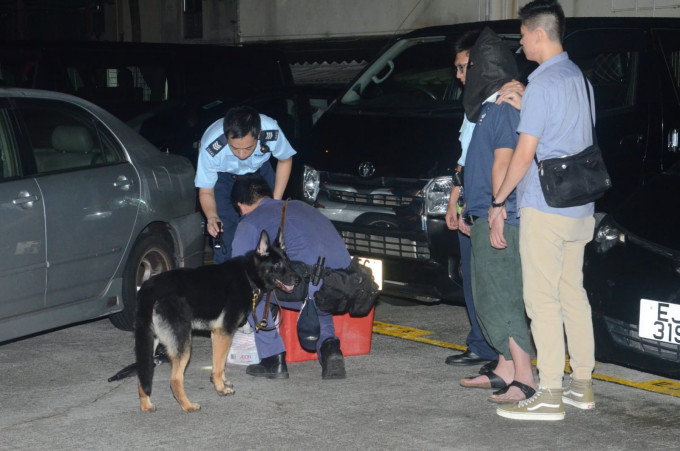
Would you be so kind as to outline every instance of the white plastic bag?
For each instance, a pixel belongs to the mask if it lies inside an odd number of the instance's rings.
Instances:
[[[238,329],[233,338],[231,346],[227,356],[227,363],[242,365],[258,364],[260,361],[254,339],[254,331],[247,322],[245,325]]]

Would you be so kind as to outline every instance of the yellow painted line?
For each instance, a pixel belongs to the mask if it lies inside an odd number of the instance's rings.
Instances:
[[[464,351],[467,347],[425,337],[428,335],[432,335],[434,332],[398,325],[377,321],[373,321],[373,332],[378,334],[390,336],[431,345],[446,348]],[[663,394],[680,398],[680,381],[664,379],[657,379],[640,382],[636,382],[620,378],[604,375],[594,372],[593,379],[609,382],[656,393]],[[567,359],[565,363],[565,368],[569,371],[569,363]],[[531,363],[535,365],[535,360]]]
[[[430,331],[426,331],[408,327],[377,321],[373,321],[373,332],[376,333],[405,339],[409,340],[441,347],[454,349],[462,351],[466,350],[467,346],[462,346],[449,343],[424,337],[424,336],[434,334]]]

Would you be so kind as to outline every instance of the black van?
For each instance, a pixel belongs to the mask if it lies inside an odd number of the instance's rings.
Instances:
[[[452,45],[467,30],[491,27],[517,52],[519,65],[525,78],[536,66],[523,57],[519,44],[520,21],[508,20],[426,28],[403,35],[385,48],[347,87],[318,121],[300,156],[306,161],[301,180],[302,198],[315,205],[333,221],[353,254],[383,260],[384,293],[409,296],[424,300],[453,299],[459,296],[459,252],[456,233],[445,228],[444,218],[451,184],[451,174],[460,152],[458,132],[463,117],[462,88],[455,78]],[[680,100],[680,19],[634,18],[569,18],[564,45],[569,55],[583,70],[593,84],[597,111],[597,136],[615,186],[597,205],[598,210],[605,211],[617,204],[648,178],[679,160]]]

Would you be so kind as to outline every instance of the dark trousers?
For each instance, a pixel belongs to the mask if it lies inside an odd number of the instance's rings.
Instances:
[[[240,216],[231,203],[231,194],[236,176],[232,174],[224,172],[219,172],[217,182],[214,188],[215,197],[217,208],[217,212],[223,224],[223,244],[221,248],[214,250],[213,264],[219,264],[231,258],[232,248],[232,244]],[[265,179],[273,190],[275,177],[275,173],[269,161],[267,161],[258,171]]]
[[[286,351],[285,345],[277,329],[272,330],[261,330],[255,333],[255,343],[258,351],[258,355],[260,359],[266,358],[280,353]],[[319,359],[321,358],[320,352],[320,348],[324,341],[329,338],[336,338],[333,319],[333,315],[322,311],[317,308],[320,326],[320,335],[316,346]],[[303,302],[280,302],[281,307],[299,311]],[[314,286],[310,281],[308,297],[314,303],[314,295],[321,286]],[[265,302],[260,302],[256,308],[256,313],[258,318],[263,318]],[[251,315],[248,315],[248,321],[254,329],[254,322]]]
[[[477,318],[473,298],[471,276],[471,238],[459,232],[458,234],[460,247],[464,296],[471,328],[466,340],[466,344],[470,350],[483,359],[494,360],[498,360],[498,355],[489,345],[486,341],[480,328]]]

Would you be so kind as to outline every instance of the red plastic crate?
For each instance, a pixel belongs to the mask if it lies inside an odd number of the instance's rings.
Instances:
[[[348,314],[333,316],[336,336],[340,339],[340,347],[344,356],[360,355],[370,353],[374,312],[374,307],[366,317],[353,317]],[[297,362],[318,359],[317,353],[304,350],[299,343],[296,328],[299,311],[282,308],[282,319],[279,329],[279,333],[283,339],[286,349],[286,362]]]

